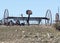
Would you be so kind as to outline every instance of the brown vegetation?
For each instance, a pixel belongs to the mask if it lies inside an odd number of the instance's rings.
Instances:
[[[0,43],[56,43],[60,42],[60,32],[55,29],[55,28],[51,26],[39,25],[40,26],[36,25],[33,25],[29,26],[0,26]]]

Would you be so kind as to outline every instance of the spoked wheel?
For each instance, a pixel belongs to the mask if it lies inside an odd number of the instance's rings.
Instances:
[[[9,13],[8,9],[5,9],[4,14],[4,24],[7,23],[8,23],[8,19],[5,18],[9,17]]]
[[[45,24],[47,25],[51,25],[52,23],[52,15],[50,10],[48,9],[46,13],[45,17],[49,19],[50,20],[45,20]]]

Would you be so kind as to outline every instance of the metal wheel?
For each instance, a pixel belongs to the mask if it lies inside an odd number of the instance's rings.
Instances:
[[[4,14],[4,18],[7,18],[9,16],[9,12],[8,9],[5,9]]]
[[[4,24],[7,23],[8,23],[8,19],[5,18],[9,17],[9,13],[8,9],[5,9],[4,14]]]
[[[46,24],[51,25],[52,23],[52,17],[51,10],[48,9],[46,12],[46,13],[45,17],[48,18],[49,18],[49,20],[45,20],[45,24],[48,25]]]

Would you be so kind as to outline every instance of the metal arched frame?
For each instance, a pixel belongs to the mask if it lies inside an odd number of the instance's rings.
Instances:
[[[7,18],[9,16],[9,12],[8,9],[5,9],[4,14],[4,18]]]
[[[8,9],[5,9],[4,14],[4,24],[8,23],[8,19],[5,18],[9,17],[9,13]]]
[[[51,25],[52,23],[52,14],[50,9],[49,8],[46,12],[46,13],[45,17],[48,18],[49,18],[49,20],[45,20],[45,24],[47,25],[47,24]]]

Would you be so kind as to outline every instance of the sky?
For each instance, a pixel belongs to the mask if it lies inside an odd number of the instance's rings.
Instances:
[[[0,0],[0,19],[2,19],[4,14],[4,10],[7,9],[8,9],[9,13],[9,16],[19,16],[17,17],[21,16],[22,13],[24,15],[22,16],[27,16],[26,11],[26,10],[30,9],[28,10],[32,10],[32,14],[31,17],[45,17],[45,16],[47,9],[50,9],[52,14],[52,19],[54,20],[55,19],[55,15],[58,11],[58,6],[60,9],[60,0]]]

